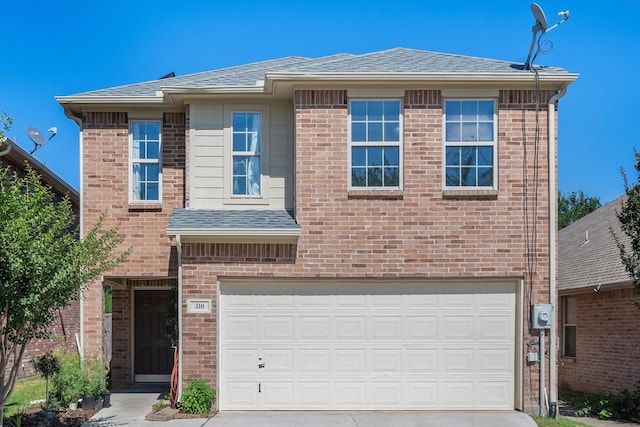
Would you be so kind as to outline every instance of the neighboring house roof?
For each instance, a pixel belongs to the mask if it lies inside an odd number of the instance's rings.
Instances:
[[[23,149],[16,143],[7,137],[0,145],[0,152],[10,149],[3,157],[18,167],[24,167],[25,162],[29,163],[33,169],[37,171],[41,176],[43,181],[54,189],[53,190],[62,195],[68,194],[71,202],[73,206],[79,207],[79,192],[30,154]]]
[[[622,196],[617,199],[603,206],[559,231],[558,236],[558,288],[560,292],[580,288],[591,288],[598,285],[606,285],[627,283],[631,280],[622,263],[619,250],[613,237],[612,231],[624,242],[628,241],[627,237],[621,230],[619,221],[615,212],[620,209],[626,196]]]
[[[91,91],[55,98],[63,105],[126,101],[131,102],[164,103],[167,96],[183,93],[214,93],[218,90],[223,90],[227,93],[274,93],[274,81],[362,80],[371,79],[387,81],[410,79],[416,81],[508,81],[533,83],[533,70],[522,70],[522,64],[497,60],[403,48],[394,49],[358,55],[344,53],[315,59],[293,56],[210,71]],[[536,66],[539,78],[562,88],[577,78],[577,74],[572,74],[561,68]]]
[[[200,238],[211,238],[236,240],[248,236],[252,237],[259,236],[288,240],[296,240],[302,230],[293,217],[291,212],[284,210],[214,210],[175,208],[172,212],[167,229],[167,235],[172,237],[177,235]]]

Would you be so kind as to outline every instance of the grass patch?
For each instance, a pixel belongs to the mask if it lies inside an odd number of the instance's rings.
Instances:
[[[4,408],[4,419],[8,418],[30,405],[31,400],[45,399],[45,380],[39,376],[17,380],[13,391]]]
[[[537,423],[538,427],[589,427],[588,425],[571,420],[561,417],[556,418],[558,419],[546,418],[548,417],[533,416],[534,421]]]

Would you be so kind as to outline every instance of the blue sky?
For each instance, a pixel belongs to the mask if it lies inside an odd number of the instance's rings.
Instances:
[[[344,0],[340,1],[282,0],[209,0],[0,0],[0,109],[13,118],[14,124],[8,135],[29,152],[33,147],[24,130],[32,125],[44,132],[53,125],[58,128],[58,136],[36,153],[37,158],[74,187],[79,188],[78,126],[67,118],[53,97],[156,79],[172,71],[181,75],[291,55],[317,57],[342,52],[358,54],[398,47],[402,47],[521,62],[527,58],[533,22],[528,0]],[[626,122],[638,123],[640,84],[637,74],[640,67],[640,1],[538,0],[550,24],[558,22],[557,11],[570,10],[570,19],[544,37],[553,42],[553,51],[536,59],[536,64],[557,66],[582,74],[559,103],[559,189],[564,192],[581,190],[605,203],[624,193],[620,167],[624,167],[635,180],[633,149],[640,146],[640,137],[626,135]]]

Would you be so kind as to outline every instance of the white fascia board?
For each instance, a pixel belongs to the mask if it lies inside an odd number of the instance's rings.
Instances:
[[[75,104],[130,104],[151,103],[160,104],[164,102],[164,96],[59,96],[55,98],[58,103],[62,105]]]
[[[172,238],[179,235],[183,243],[295,243],[298,241],[301,231],[300,229],[212,229],[172,229],[167,231],[167,237]]]
[[[457,82],[476,83],[491,82],[530,83],[536,80],[534,72],[512,73],[455,73],[445,72],[423,73],[357,73],[265,73],[265,85],[269,90],[275,81],[298,81],[302,82],[325,81],[343,81],[374,82],[387,81],[410,82]],[[574,73],[548,73],[540,72],[539,81],[546,83],[559,83],[565,86],[576,80],[580,74]]]
[[[163,94],[182,94],[186,95],[195,94],[228,94],[245,93],[249,94],[254,93],[264,93],[264,86],[219,86],[217,87],[194,87],[190,88],[184,87],[162,87],[161,90]]]

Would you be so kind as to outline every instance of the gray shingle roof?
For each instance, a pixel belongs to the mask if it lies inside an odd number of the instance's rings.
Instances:
[[[622,202],[626,196],[622,196],[617,199],[605,205],[563,229],[558,232],[558,287],[559,291],[586,287],[590,288],[596,285],[603,285],[628,282],[629,277],[621,261],[619,251],[612,235],[611,230],[626,243],[626,236],[622,232],[615,212],[621,208]]]
[[[296,222],[291,213],[285,210],[215,210],[193,209],[176,208],[172,212],[167,229],[168,235],[174,235],[185,230],[201,231],[232,230],[299,230],[300,226]]]
[[[74,97],[109,96],[153,96],[162,87],[194,88],[233,87],[255,87],[258,80],[264,80],[266,73],[496,73],[513,74],[532,73],[517,68],[520,63],[403,48],[396,48],[388,50],[359,55],[354,55],[345,53],[313,59],[295,56],[253,63],[216,70],[97,90],[75,94]],[[538,67],[541,74],[568,74],[564,69],[551,67]]]

